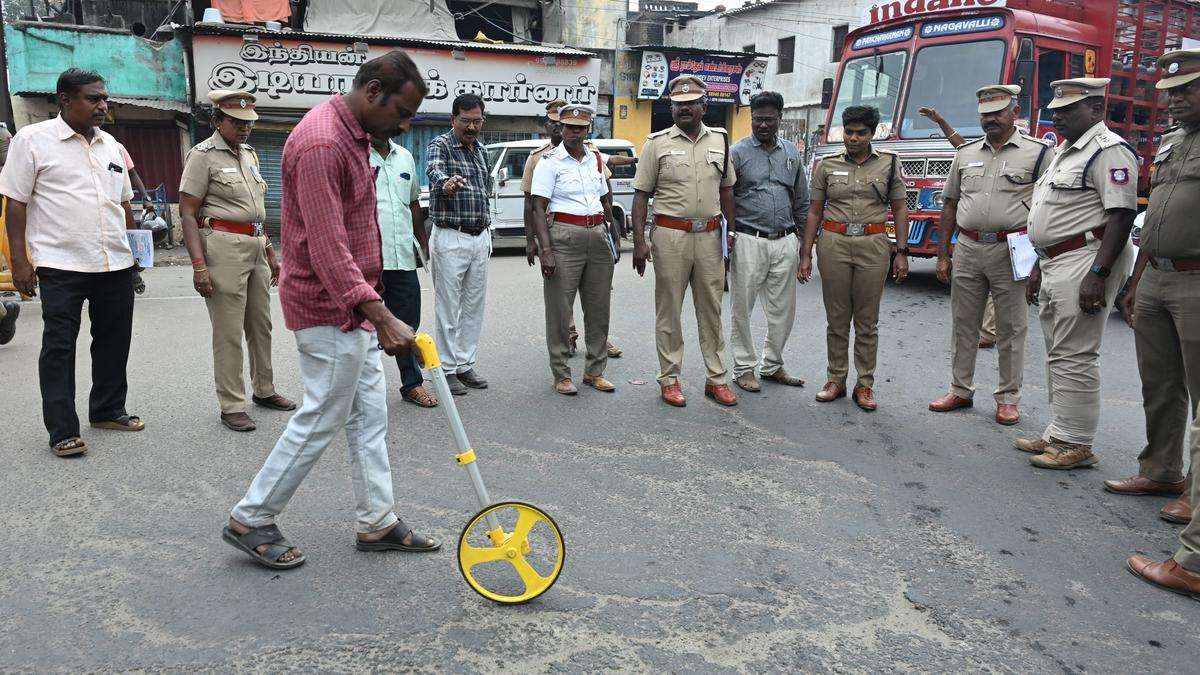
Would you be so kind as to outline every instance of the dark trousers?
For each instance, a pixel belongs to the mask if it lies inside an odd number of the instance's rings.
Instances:
[[[419,326],[421,314],[421,290],[417,270],[384,270],[382,274],[382,283],[384,287],[383,299],[386,307],[397,318],[411,327],[415,332]],[[402,378],[401,393],[404,394],[423,383],[424,378],[415,356],[411,354],[395,356]]]
[[[75,408],[75,368],[76,344],[81,322],[82,305],[86,298],[91,326],[92,385],[89,401],[89,421],[111,421],[126,415],[125,404],[128,387],[126,369],[130,348],[134,302],[133,267],[113,272],[89,273],[38,267],[38,272],[44,328],[39,363],[39,375],[44,421],[52,444],[80,435],[79,421]]]

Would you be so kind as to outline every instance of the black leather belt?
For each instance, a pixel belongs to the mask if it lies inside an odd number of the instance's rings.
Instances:
[[[765,233],[747,226],[736,226],[735,231],[739,233],[766,239],[771,240],[780,239],[797,232],[798,228],[794,226],[789,227],[779,232]]]
[[[477,236],[490,229],[486,226],[479,228],[473,226],[461,226],[447,225],[435,222],[436,226],[446,229],[455,230],[473,236]]]

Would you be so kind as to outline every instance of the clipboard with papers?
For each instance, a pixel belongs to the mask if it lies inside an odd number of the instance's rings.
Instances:
[[[1019,281],[1027,279],[1038,259],[1037,253],[1030,241],[1028,233],[1010,234],[1005,240],[1009,251],[1014,281]]]

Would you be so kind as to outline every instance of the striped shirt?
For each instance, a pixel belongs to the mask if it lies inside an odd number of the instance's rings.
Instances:
[[[345,333],[357,328],[375,330],[369,321],[354,312],[357,305],[380,300],[382,263],[381,241],[377,215],[375,180],[369,161],[369,136],[338,94],[329,100],[309,111],[291,133],[284,148],[282,172],[283,194],[281,222],[283,269],[279,284],[279,294],[286,327],[293,331],[319,326],[338,326]]]
[[[492,183],[486,149],[477,142],[470,146],[464,146],[450,131],[431,140],[427,148],[427,171],[430,193],[430,216],[436,225],[473,230],[486,229],[490,223],[489,200],[492,190]],[[454,194],[444,191],[446,179],[456,175],[466,178],[466,186]]]

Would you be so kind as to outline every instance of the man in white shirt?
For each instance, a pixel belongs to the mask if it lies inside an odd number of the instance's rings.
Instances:
[[[568,327],[576,294],[581,295],[585,332],[586,360],[582,382],[602,392],[612,392],[616,388],[602,376],[608,360],[608,337],[611,284],[616,253],[614,232],[610,232],[611,209],[602,197],[608,192],[602,155],[585,147],[584,142],[595,112],[586,105],[566,105],[559,110],[559,120],[562,126],[562,143],[544,154],[534,172],[531,193],[533,201],[533,227],[538,243],[540,265],[543,274],[547,343],[555,389],[559,394],[572,395],[577,393],[568,362],[570,340]]]
[[[60,457],[86,452],[75,407],[75,351],[83,302],[87,299],[91,323],[92,385],[89,402],[89,419],[92,427],[130,431],[144,429],[144,421],[125,410],[127,390],[126,368],[132,331],[134,260],[125,231],[135,228],[130,204],[132,189],[118,141],[99,128],[108,114],[105,81],[96,73],[71,68],[60,75],[57,83],[58,117],[22,128],[12,139],[0,180],[0,193],[8,198],[7,230],[11,246],[13,283],[22,294],[33,296],[40,285],[44,328],[39,364],[43,414],[52,451]]]

